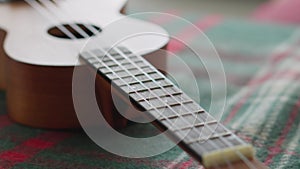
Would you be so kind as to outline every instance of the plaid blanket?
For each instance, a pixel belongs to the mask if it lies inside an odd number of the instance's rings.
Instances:
[[[185,16],[192,22],[205,32],[217,49],[225,68],[227,84],[227,101],[223,119],[224,123],[242,138],[256,147],[258,159],[272,168],[300,168],[300,112],[300,94],[299,73],[300,51],[298,47],[300,43],[300,34],[295,27],[257,23],[252,21],[230,20],[224,19],[218,16],[205,16],[201,17]],[[132,159],[120,157],[109,153],[95,145],[82,131],[59,131],[36,129],[16,124],[10,121],[6,114],[5,107],[5,92],[0,92],[0,169],[17,168],[43,169],[50,168],[161,168],[178,168],[182,169],[193,168],[203,168],[177,146],[163,154],[154,157],[139,159]],[[190,57],[184,46],[172,40],[167,49],[179,54],[182,58],[195,72],[201,95],[201,105],[207,109],[210,105],[210,84],[204,68],[194,63],[193,57]],[[146,18],[153,20],[157,23],[175,30],[180,37],[187,39],[200,46],[201,42],[197,41],[197,35],[188,35],[189,29],[176,21],[159,18]],[[130,126],[122,131],[137,136],[141,134],[152,133],[156,130],[150,125],[136,125]],[[185,76],[184,72],[180,71],[180,66],[171,58],[168,65],[172,71],[176,71],[176,79],[189,81]],[[189,86],[183,86],[184,90],[189,94]],[[215,61],[211,59],[209,64],[213,66]]]
[[[289,24],[295,24],[299,25],[300,21],[300,11],[298,10],[299,4],[300,6],[300,1],[296,0],[278,0],[276,1],[268,1],[261,5],[254,11],[253,16],[256,20],[258,20],[266,22],[273,22]]]

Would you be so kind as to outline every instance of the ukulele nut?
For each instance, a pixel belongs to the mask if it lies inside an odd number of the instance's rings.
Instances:
[[[202,163],[205,167],[206,168],[214,168],[212,167],[227,165],[230,161],[230,163],[240,161],[242,160],[242,157],[252,160],[254,157],[255,152],[254,148],[250,145],[246,144],[248,145],[241,145],[227,148],[220,150],[213,151],[203,155],[202,158]]]

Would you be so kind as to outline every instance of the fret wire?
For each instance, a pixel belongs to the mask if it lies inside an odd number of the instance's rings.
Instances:
[[[145,83],[153,81],[150,79],[146,80],[140,81],[144,83]]]
[[[170,106],[177,106],[182,104],[177,102],[168,104]],[[150,103],[159,100],[157,98],[153,98],[151,99],[147,99]],[[155,107],[158,109],[161,109],[166,108],[166,105],[160,105]],[[186,104],[191,102],[191,100],[187,100],[183,102],[182,103],[183,104]],[[145,101],[144,100],[140,101],[137,102],[141,103]],[[153,109],[148,110],[150,111]]]
[[[177,115],[174,115],[166,117],[169,119],[174,119],[179,117]],[[192,113],[198,114],[206,112],[204,111],[197,111],[195,112]],[[190,113],[184,113],[186,114],[182,114],[182,116],[187,116],[192,114]],[[162,118],[158,120],[164,121],[162,120],[166,120],[166,118]]]
[[[162,94],[157,96],[162,97],[169,96],[169,95],[162,93],[164,94],[160,93],[160,94]],[[148,96],[144,96],[145,99],[150,99],[154,97],[149,97],[149,94]],[[183,94],[180,92],[179,93],[175,93],[173,94],[174,96]],[[137,99],[137,101],[141,101],[141,99]],[[155,96],[154,98],[156,98]],[[150,94],[151,94],[151,93],[150,92]]]
[[[209,119],[211,120],[203,121],[196,121],[194,125],[192,126],[193,125],[187,126],[180,126],[181,130],[181,131],[186,130],[193,127],[198,128],[203,127],[205,127],[201,129],[206,130],[205,125],[206,124],[211,126],[215,126],[217,128],[215,129],[216,131],[217,132],[212,134],[221,133],[223,133],[227,131],[222,127],[218,125],[218,121],[217,121],[214,119]]]
[[[174,106],[183,105],[180,103],[176,103],[172,104],[169,104],[169,106]],[[161,109],[166,108],[167,105],[163,105],[159,107],[157,107],[157,109]],[[154,109],[149,109],[149,111],[152,111]],[[185,103],[190,103],[190,101],[189,101]],[[156,99],[156,98],[155,97],[155,99]]]
[[[226,133],[216,134],[216,135],[214,134],[210,137],[208,138],[211,139],[214,140],[212,139],[217,139],[221,137],[224,137],[231,136],[232,133],[230,132],[224,132]],[[206,139],[193,139],[195,140],[191,140],[186,143],[188,144],[193,144],[194,143],[206,141]]]
[[[177,113],[173,110],[174,109],[169,106],[168,105],[166,106],[170,108],[171,108],[171,109],[175,114]],[[213,146],[217,149],[219,148],[213,143],[212,142],[212,146]],[[127,57],[125,54],[121,53],[119,54],[123,55],[124,58],[128,58]],[[209,127],[208,128],[212,131],[210,132],[215,132]],[[138,67],[140,70],[139,66],[136,65],[136,64],[132,63],[133,64],[137,66],[135,67]],[[147,74],[145,75],[149,77],[147,78],[152,78]],[[140,58],[142,60],[145,62],[146,62],[146,61]],[[180,118],[182,118],[180,114],[179,117]],[[183,119],[185,122],[187,121],[183,118]],[[151,66],[153,65],[148,64]],[[161,76],[163,76],[162,73]],[[162,88],[163,90],[165,89],[163,88]],[[185,107],[185,105],[182,106]],[[189,122],[186,123],[189,124]],[[187,110],[186,107],[185,109]],[[116,50],[118,50],[117,48]],[[201,133],[200,134],[201,136]]]
[[[159,86],[150,87],[146,86],[148,88],[146,89],[140,89],[136,91],[139,92],[144,91],[149,89],[150,90],[161,89],[161,87]],[[131,85],[134,84],[132,85],[138,84],[142,84],[138,82],[134,82],[129,84]],[[118,86],[120,87],[124,87],[125,85],[124,83],[122,86]],[[169,87],[169,85],[165,85],[167,86],[161,86],[164,87]],[[128,93],[131,94],[131,93],[132,92]],[[112,72],[107,72],[110,73]]]
[[[168,95],[163,95],[158,97],[163,98],[161,99],[165,100],[171,104],[169,105],[172,105],[178,103],[176,102],[174,103],[170,103],[170,102],[168,99],[172,98]],[[151,98],[147,98],[148,101],[149,99],[149,101],[157,99],[158,98],[153,97]],[[136,101],[138,102],[143,101],[138,99]],[[184,100],[187,101],[189,101],[189,99]]]
[[[182,126],[179,124],[178,123],[177,127],[172,129],[174,132],[177,131],[188,129],[190,129],[194,127],[197,128],[195,127],[200,127],[201,125],[205,123],[205,121],[203,119],[199,120],[201,119],[197,119],[193,122],[195,123],[191,125],[192,124]],[[177,115],[176,117],[172,116],[174,117],[168,118],[168,119],[177,121],[178,120],[179,120]],[[182,116],[186,118],[190,118],[188,117],[191,116],[191,114],[183,114]],[[167,118],[164,118],[160,121],[163,122],[167,120],[167,119]],[[196,114],[200,115],[202,113],[203,115],[203,112],[199,113]],[[210,125],[210,122],[206,122],[209,123]],[[194,120],[193,118],[192,120]]]
[[[192,126],[191,124],[191,126],[187,126],[182,128],[178,128],[173,131],[185,130],[190,128],[194,127],[198,128],[197,127],[205,126],[205,124],[204,123],[210,124],[214,124],[218,122],[219,121],[214,120],[212,121],[211,121],[201,123],[197,123]]]
[[[217,121],[213,119],[209,121],[204,119],[203,115],[207,115],[205,113],[205,111],[199,111],[197,114],[198,118],[196,120],[193,115],[186,113],[187,114],[183,114],[181,115],[187,119],[189,119],[189,121],[193,121],[192,125],[191,123],[187,125],[184,123],[183,125],[182,120],[178,119],[178,115],[177,114],[175,118],[175,115],[171,115],[171,118],[168,119],[173,120],[174,120],[178,122],[180,122],[182,123],[180,123],[175,127],[177,128],[173,128],[173,131],[177,131],[181,128],[183,129],[181,130],[188,128],[195,128],[199,125],[197,124],[203,124],[205,123],[210,124],[211,121]],[[161,120],[162,122],[166,121],[166,118],[165,118]],[[170,117],[169,115],[168,117]],[[213,124],[212,122],[211,124]]]

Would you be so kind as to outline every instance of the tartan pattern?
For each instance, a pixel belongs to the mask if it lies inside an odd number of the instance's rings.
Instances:
[[[296,32],[296,27],[287,26],[260,24],[249,21],[225,20],[218,16],[207,16],[199,17],[185,16],[202,29],[212,41],[220,55],[227,75],[227,104],[225,113],[223,117],[225,124],[232,129],[242,138],[256,147],[258,158],[272,168],[300,168],[299,155],[300,132],[299,97],[300,86],[298,84],[300,70],[296,64],[300,61],[299,54],[300,50],[298,49],[300,37]],[[8,118],[5,111],[5,93],[0,91],[0,169],[13,168],[32,168],[36,169],[55,168],[175,168],[185,169],[190,168],[203,168],[179,148],[175,147],[164,154],[149,158],[141,159],[128,159],[111,154],[100,148],[90,141],[83,131],[53,131],[30,128],[13,123]],[[210,98],[210,86],[204,68],[194,63],[193,59],[181,44],[175,41],[171,41],[168,49],[173,52],[179,54],[186,63],[196,72],[201,98],[201,105],[205,108],[209,108]],[[201,42],[197,41],[197,35],[188,35],[189,28],[184,27],[175,21],[162,18],[146,18],[175,30],[181,37],[201,46]],[[139,135],[138,131],[142,130],[144,134],[156,131],[151,125],[134,125],[124,129],[124,133],[136,133],[132,135]],[[179,65],[171,59],[169,63],[170,69],[176,72],[176,79],[187,80]],[[183,86],[184,90],[189,93],[188,86]],[[215,60],[210,59],[212,67]]]

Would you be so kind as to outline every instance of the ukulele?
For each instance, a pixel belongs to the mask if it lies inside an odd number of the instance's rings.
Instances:
[[[72,75],[74,67],[90,68],[97,73],[96,91],[105,117],[113,127],[122,127],[127,124],[121,118],[114,114],[115,110],[111,97],[111,90],[128,104],[134,104],[135,108],[146,112],[147,117],[155,117],[153,124],[162,130],[169,129],[171,139],[177,139],[181,140],[179,144],[182,148],[207,168],[267,168],[255,159],[254,148],[240,139],[215,119],[154,67],[165,63],[164,58],[155,58],[155,52],[167,44],[169,38],[160,36],[144,36],[134,37],[117,46],[112,47],[99,43],[80,52],[80,47],[84,45],[86,38],[94,36],[108,41],[134,33],[156,32],[162,34],[167,34],[164,30],[157,26],[149,23],[128,18],[123,24],[108,29],[101,26],[108,24],[110,20],[121,18],[122,16],[119,12],[126,1],[111,2],[107,0],[91,0],[88,4],[81,1],[63,1],[59,3],[55,1],[28,1],[29,5],[21,1],[0,5],[0,16],[7,16],[0,19],[2,40],[4,48],[1,52],[1,69],[4,64],[6,69],[1,70],[1,85],[7,92],[7,105],[9,114],[12,119],[20,123],[36,127],[53,128],[70,128],[78,126],[72,100]],[[66,4],[74,3],[72,6],[75,11],[82,9],[91,9],[86,13],[76,13],[77,22],[66,20],[53,24],[44,19],[34,10],[30,6],[42,11],[48,6],[43,3],[54,3],[62,9],[70,6]],[[98,15],[101,10],[106,17]],[[198,136],[201,132],[207,139]],[[78,62],[78,54],[83,62]],[[89,24],[85,21],[89,17]]]
[[[19,123],[35,127],[60,129],[63,128],[80,128],[73,105],[72,94],[72,78],[74,66],[81,66],[78,62],[78,53],[87,40],[84,36],[94,37],[97,38],[101,37],[109,39],[121,37],[135,33],[154,32],[162,34],[167,34],[165,30],[158,26],[147,22],[127,17],[126,22],[119,27],[111,27],[105,30],[105,26],[113,21],[125,17],[119,12],[124,10],[125,0],[112,1],[110,0],[90,0],[88,2],[82,0],[54,1],[43,0],[39,1],[31,1],[27,3],[23,1],[15,1],[0,4],[0,41],[1,45],[0,56],[0,88],[6,90],[7,108],[10,118]],[[140,49],[148,49],[142,51],[141,55],[154,65],[160,67],[164,67],[166,63],[164,56],[156,56],[155,52],[159,49],[165,47],[169,39],[168,37],[150,35],[132,38],[124,42],[127,47],[136,52],[140,51]],[[117,128],[122,127],[126,124],[126,120],[122,119],[118,116],[114,107],[108,97],[102,112],[108,112],[105,116],[111,125]],[[69,11],[74,19],[70,20],[70,16],[59,18],[59,22],[52,17],[56,15],[54,9],[58,9],[57,12],[64,11]],[[89,32],[88,27],[93,27],[98,33]],[[75,37],[69,37],[68,30]],[[61,31],[62,26],[67,30]],[[84,32],[79,32],[80,28]]]

